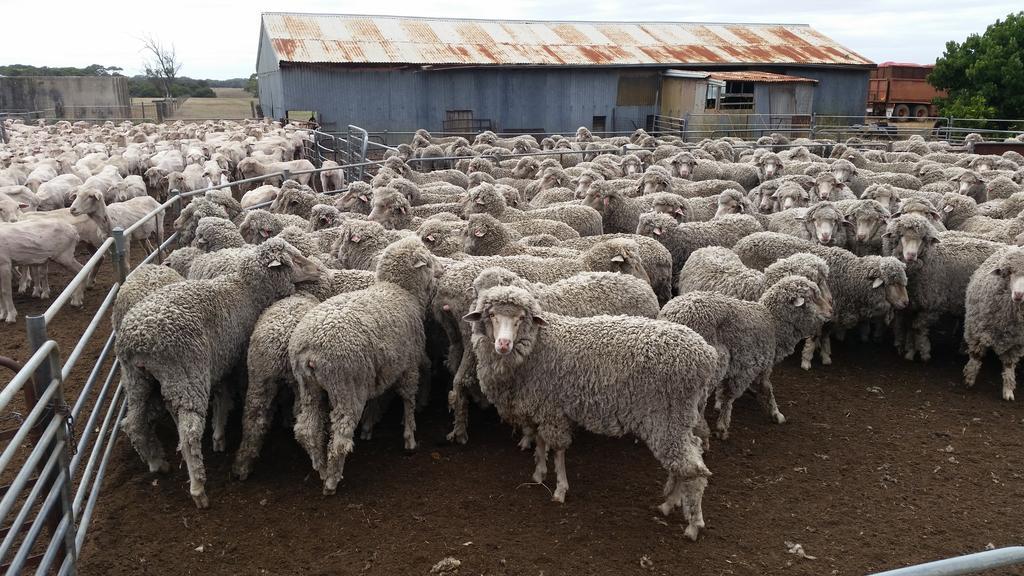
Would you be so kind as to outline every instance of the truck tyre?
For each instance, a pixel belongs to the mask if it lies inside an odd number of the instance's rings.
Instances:
[[[893,113],[893,117],[898,118],[909,118],[911,110],[909,106],[905,104],[899,104],[895,106]]]
[[[925,118],[929,116],[929,111],[928,106],[924,105],[917,105],[913,107],[912,113],[913,117],[918,118]]]

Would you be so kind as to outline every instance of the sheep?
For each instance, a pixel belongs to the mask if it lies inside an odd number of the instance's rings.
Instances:
[[[155,215],[147,220],[130,234],[124,246],[125,261],[130,268],[131,239],[142,241],[147,252],[152,252],[163,243],[164,213],[159,202],[148,195],[134,198],[124,202],[116,202],[106,207],[102,193],[95,189],[83,188],[79,192],[69,211],[72,216],[88,215],[107,236],[116,228],[126,230],[144,218],[150,213],[156,211]],[[155,247],[150,239],[154,234],[158,238]]]
[[[563,503],[568,487],[564,460],[574,424],[595,433],[616,436],[630,433],[642,439],[669,474],[661,511],[665,515],[681,504],[688,525],[684,534],[695,541],[704,523],[700,502],[710,472],[702,461],[700,438],[694,433],[704,421],[700,412],[713,381],[718,359],[715,351],[689,328],[643,318],[601,316],[590,318],[574,318],[547,313],[530,293],[517,287],[497,287],[484,291],[464,320],[473,323],[472,344],[482,389],[504,420],[536,430],[536,465],[533,481],[542,482],[546,473],[547,451],[553,449],[557,483],[552,499]]]
[[[373,207],[366,220],[380,223],[384,228],[394,230],[411,228],[413,224],[413,216],[412,207],[407,197],[397,190],[390,188],[381,188],[373,191]]]
[[[14,323],[18,315],[13,300],[12,282],[13,278],[13,266],[18,265],[26,266],[46,264],[50,260],[61,265],[74,276],[81,270],[82,266],[75,260],[75,249],[79,240],[79,234],[73,226],[62,219],[41,218],[0,224],[0,313],[6,323]],[[81,306],[83,302],[83,293],[84,285],[80,285],[73,293],[71,300],[72,306]]]
[[[294,390],[295,382],[289,361],[288,346],[294,330],[305,315],[322,301],[339,294],[368,288],[376,281],[374,272],[350,270],[322,271],[320,280],[298,285],[296,294],[276,302],[263,311],[253,329],[247,354],[248,386],[244,405],[242,442],[235,456],[232,472],[235,477],[245,480],[252,471],[252,466],[262,447],[264,437],[270,425],[273,402],[283,382]]]
[[[18,203],[23,211],[37,211],[40,202],[40,198],[28,188],[24,186],[16,185],[14,186],[4,186],[0,187],[0,194]]]
[[[1024,190],[1020,184],[1008,177],[1000,175],[990,180],[986,183],[986,197],[988,200],[1005,199]]]
[[[136,267],[128,276],[119,288],[111,309],[111,326],[115,333],[119,331],[122,320],[131,308],[157,290],[167,285],[184,281],[184,277],[173,269],[165,265],[142,264]]]
[[[354,212],[368,215],[372,208],[372,190],[370,185],[364,182],[357,181],[350,184],[347,191],[336,199],[334,202],[335,207],[340,211],[345,212]]]
[[[876,200],[864,199],[851,202],[842,209],[845,219],[853,226],[852,235],[848,231],[847,247],[858,256],[864,256],[872,254],[880,255],[882,248],[882,234],[884,233],[885,225],[891,215],[888,209]]]
[[[245,192],[240,201],[240,205],[243,209],[247,209],[273,202],[281,191],[279,187],[270,184],[266,184]]]
[[[801,238],[815,241],[822,245],[841,247],[847,246],[847,228],[851,226],[840,210],[832,202],[822,201],[806,209],[798,208],[788,210],[772,215],[767,231],[785,233]]]
[[[926,363],[931,357],[929,330],[942,314],[950,314],[958,317],[963,314],[965,290],[972,274],[984,261],[1003,245],[985,240],[963,237],[940,236],[926,219],[916,214],[907,214],[891,220],[883,237],[885,254],[896,257],[907,264],[908,290],[910,297],[910,328],[902,331],[905,341],[896,341],[907,360],[914,360],[916,353]]]
[[[656,213],[647,213],[640,216],[637,234],[655,239],[664,245],[672,255],[672,268],[676,276],[691,253],[697,249],[709,246],[718,246],[731,247],[742,237],[762,230],[761,226],[753,217],[745,215],[726,215],[708,222],[700,222],[678,223],[671,215]]]
[[[428,183],[435,182],[446,182],[457,186],[464,189],[468,188],[468,178],[466,174],[457,170],[443,169],[445,170],[437,170],[427,173],[414,172],[406,163],[399,158],[392,157],[385,160],[384,166],[401,176],[421,186]]]
[[[324,160],[321,164],[321,171],[319,175],[321,184],[321,190],[323,193],[342,190],[345,186],[345,175],[344,170],[340,168],[337,162],[330,160]]]
[[[220,381],[242,357],[253,326],[262,310],[275,300],[293,293],[295,283],[316,278],[320,270],[282,240],[272,239],[255,248],[236,273],[209,280],[188,280],[161,288],[134,306],[123,318],[116,343],[117,358],[121,364],[128,408],[121,426],[151,472],[170,470],[162,448],[155,434],[154,415],[159,412],[154,394],[157,390],[172,414],[179,434],[179,446],[188,469],[190,480],[189,491],[198,509],[210,506],[205,487],[206,476],[201,447],[207,413],[213,396],[213,443],[215,452],[225,450],[224,434],[230,390]],[[231,302],[230,314],[225,314],[225,302]]]
[[[489,214],[484,213],[470,215],[467,226],[463,228],[463,251],[467,254],[475,256],[509,256],[521,254],[531,254],[541,256],[557,256],[574,257],[579,253],[569,249],[548,248],[536,248],[516,243],[520,236]]]
[[[274,214],[262,209],[247,210],[243,220],[238,229],[247,243],[258,244],[278,234],[287,226],[294,226],[305,229],[309,228],[309,222],[301,217],[290,214]]]
[[[178,233],[178,246],[189,246],[194,239],[195,229],[200,219],[207,216],[212,216],[229,219],[226,210],[221,206],[204,197],[197,197],[183,208],[173,223],[173,227]],[[246,217],[247,221],[251,214],[256,211],[250,211]],[[242,224],[243,236],[245,236],[244,223]]]
[[[843,183],[839,182],[835,175],[830,172],[822,172],[815,178],[815,187],[813,190],[817,198],[812,201],[838,201],[852,199],[856,199],[857,197],[850,188]]]
[[[247,244],[235,224],[229,220],[217,217],[204,217],[199,220],[192,245],[206,252],[214,252],[228,248],[241,248]]]
[[[655,239],[635,234],[609,234],[611,235],[591,236],[561,241],[557,246],[574,250],[584,251],[589,250],[598,244],[612,240],[629,240],[635,242],[639,248],[640,264],[649,280],[651,285],[661,304],[667,302],[672,296],[673,277],[672,256],[668,249],[660,242]]]
[[[324,483],[324,495],[333,494],[342,477],[345,458],[352,450],[352,436],[366,402],[393,388],[404,402],[404,444],[407,451],[416,449],[414,407],[425,340],[423,318],[434,283],[435,259],[417,238],[406,238],[386,248],[377,267],[376,283],[369,288],[331,298],[309,311],[296,327],[289,342],[289,359],[297,383],[299,410],[295,425],[296,438],[309,454]],[[330,438],[325,455],[325,420],[324,391],[330,400]],[[384,345],[366,348],[366,342],[376,342]],[[378,320],[369,324],[360,320],[373,317]]]
[[[745,265],[758,270],[765,270],[779,260],[801,253],[811,253],[824,260],[828,267],[828,282],[834,306],[832,321],[821,340],[821,354],[824,365],[831,364],[829,333],[849,330],[866,321],[886,320],[896,310],[903,310],[908,304],[906,266],[894,257],[868,256],[858,257],[843,249],[822,246],[784,234],[765,232],[751,235],[737,242],[733,249]],[[809,370],[815,348],[810,341],[804,351],[802,367]]]
[[[309,189],[304,189],[288,185],[290,181],[285,183],[280,192],[273,201],[269,209],[271,213],[286,214],[292,214],[308,220],[313,207],[319,204],[329,204],[333,202],[333,198],[317,194]]]
[[[649,284],[632,275],[606,272],[584,272],[550,284],[527,282],[513,272],[499,267],[490,267],[482,270],[473,283],[472,288],[475,296],[494,286],[516,286],[527,290],[536,297],[544,309],[567,316],[582,317],[605,314],[610,315],[629,315],[656,318],[660,308],[656,297]]]
[[[972,171],[965,171],[956,178],[959,193],[970,197],[980,204],[988,200],[987,192],[985,183],[977,173]]]
[[[41,211],[54,210],[63,208],[69,205],[72,192],[82,185],[83,181],[78,177],[73,174],[62,174],[40,185],[36,193],[39,199],[39,203],[36,209]]]
[[[770,378],[773,367],[792,353],[800,341],[815,334],[832,315],[832,304],[824,297],[815,283],[801,276],[785,276],[766,290],[756,302],[745,301],[714,292],[692,292],[673,299],[659,312],[659,319],[686,325],[703,337],[718,352],[720,370],[717,375],[720,382],[716,389],[715,407],[720,413],[714,429],[722,440],[728,437],[733,402],[757,381],[757,395],[766,413],[779,425],[787,421],[776,403]]]
[[[682,294],[700,291],[711,291],[742,300],[758,301],[767,288],[773,285],[784,276],[793,275],[805,277],[815,283],[826,300],[831,302],[832,297],[828,282],[828,267],[824,260],[812,254],[799,253],[780,259],[762,271],[747,268],[731,249],[717,246],[698,249],[690,256],[679,275],[678,293]]]
[[[244,158],[235,168],[242,180],[260,176],[265,176],[282,171],[297,172],[315,170],[315,166],[308,160],[303,159],[286,161],[270,162],[265,164],[254,158]],[[290,177],[300,184],[308,186],[313,175],[310,171],[303,174],[294,174]],[[281,184],[282,176],[266,177],[263,182],[277,185]],[[248,192],[248,185],[244,184],[239,186]]]
[[[979,215],[988,216],[994,218],[1012,218],[1024,209],[1024,192],[1019,192],[1013,194],[1006,199],[989,201],[982,204],[978,205],[977,211]]]
[[[206,253],[197,247],[188,246],[179,248],[174,251],[164,259],[163,265],[172,269],[185,278],[189,277],[190,268],[196,257]]]
[[[604,234],[621,233],[631,233],[635,231],[639,221],[639,217],[643,210],[643,205],[635,199],[624,196],[621,192],[613,187],[607,181],[598,181],[593,183],[583,200],[583,205],[590,207],[600,212]]]
[[[503,222],[506,226],[524,237],[543,234],[550,235],[561,241],[577,239],[581,237],[579,233],[566,223],[561,221],[539,218],[508,222]]]
[[[417,228],[417,233],[424,245],[436,256],[454,258],[463,253],[463,231],[468,224],[462,220],[448,221],[433,219],[427,219]]]
[[[758,185],[762,181],[760,172],[757,167],[748,164],[720,163],[712,161],[698,161],[691,152],[683,152],[673,157],[669,164],[672,175],[679,178],[696,181],[705,180],[731,180],[742,186],[744,190],[748,190]]]
[[[964,383],[969,388],[974,386],[986,352],[990,349],[998,356],[1002,365],[1002,398],[1007,401],[1013,401],[1016,384],[1016,367],[1024,351],[1024,335],[1021,330],[1024,295],[1024,249],[1013,247],[999,250],[987,258],[972,275],[966,289],[964,335],[969,358],[963,370]]]
[[[411,232],[385,229],[381,224],[371,221],[350,220],[346,222],[342,229],[341,235],[337,240],[331,250],[343,268],[367,270],[371,270],[377,267],[376,259],[388,245],[412,233]]]
[[[566,205],[532,210],[525,212],[509,208],[503,195],[493,186],[486,184],[482,184],[470,190],[466,200],[464,211],[467,216],[476,213],[489,213],[500,221],[518,221],[530,219],[545,219],[556,220],[564,222],[574,229],[580,236],[598,235],[602,233],[602,222],[600,214],[592,208],[586,206]]]

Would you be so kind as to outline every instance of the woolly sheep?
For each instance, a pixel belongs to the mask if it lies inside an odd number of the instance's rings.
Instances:
[[[883,249],[886,254],[896,257],[907,264],[908,290],[910,298],[909,323],[904,323],[898,333],[905,339],[896,341],[907,360],[913,360],[917,353],[921,360],[927,362],[931,356],[929,333],[931,327],[944,313],[958,317],[963,314],[966,288],[972,274],[984,261],[1003,245],[975,238],[940,236],[924,218],[915,214],[908,214],[892,219],[885,232]]]
[[[270,425],[274,399],[283,383],[294,390],[295,382],[289,361],[288,344],[295,328],[307,312],[329,297],[366,288],[375,282],[374,272],[351,270],[321,271],[320,280],[298,284],[296,294],[276,302],[263,311],[253,329],[247,354],[247,366],[248,380],[242,422],[242,440],[232,467],[233,474],[244,481],[251,472],[253,464],[263,445],[263,439]]]
[[[531,254],[541,256],[563,256],[572,258],[578,255],[577,251],[561,248],[544,248],[532,247],[517,243],[519,235],[489,214],[474,214],[469,217],[468,224],[463,230],[463,249],[466,254],[477,256],[491,256],[495,255],[508,256],[520,254]]]
[[[612,317],[574,318],[547,313],[527,291],[513,287],[494,287],[480,294],[475,309],[463,318],[473,324],[473,344],[482,389],[506,421],[536,430],[536,464],[533,481],[543,482],[548,451],[553,449],[557,482],[553,500],[563,503],[568,487],[564,460],[574,425],[595,433],[614,436],[630,433],[644,441],[669,474],[661,511],[665,515],[681,505],[687,522],[686,535],[695,540],[704,523],[700,502],[710,473],[701,458],[701,440],[695,433],[704,423],[700,412],[713,381],[718,359],[714,350],[689,328],[638,317]]]
[[[115,333],[119,331],[122,320],[131,308],[159,289],[170,284],[184,281],[184,277],[168,266],[148,264],[143,264],[134,268],[119,288],[111,309],[111,325]]]
[[[798,253],[779,260],[767,267],[763,272],[746,267],[732,249],[721,247],[706,247],[695,251],[687,261],[679,275],[679,293],[710,291],[746,301],[757,301],[769,287],[785,276],[792,275],[805,277],[815,283],[826,300],[831,302],[832,298],[828,283],[828,266],[820,257],[806,253]]]
[[[248,210],[238,230],[249,244],[258,244],[278,234],[287,226],[294,226],[304,229],[308,229],[309,225],[308,221],[298,216],[290,214],[274,214],[262,209]]]
[[[284,241],[273,239],[256,248],[237,273],[211,280],[182,282],[161,288],[133,307],[123,319],[116,343],[117,356],[122,367],[128,406],[122,427],[151,471],[167,471],[169,467],[156,434],[152,416],[158,412],[154,392],[159,392],[175,420],[179,435],[179,446],[189,471],[190,493],[197,507],[205,508],[210,504],[205,489],[206,476],[201,443],[211,396],[215,397],[213,404],[214,450],[225,450],[224,427],[226,423],[229,391],[221,380],[242,357],[253,326],[262,310],[275,300],[292,293],[296,282],[315,278],[320,271]],[[232,302],[230,315],[221,313],[226,301]]]
[[[692,292],[673,299],[660,311],[659,318],[686,325],[702,336],[718,353],[720,365],[726,368],[718,374],[720,382],[716,389],[715,408],[720,412],[715,427],[722,440],[728,437],[733,402],[755,383],[759,385],[757,395],[766,413],[777,423],[785,423],[785,417],[778,409],[770,379],[773,367],[792,353],[799,342],[816,333],[832,315],[832,304],[825,299],[814,282],[800,276],[786,276],[773,285],[755,302],[741,300],[713,292]]]
[[[610,234],[612,235],[591,236],[562,241],[557,246],[586,252],[597,244],[611,240],[630,240],[636,243],[639,248],[640,262],[660,303],[664,305],[672,296],[673,278],[672,255],[662,243],[655,239],[636,234]]]
[[[690,254],[697,249],[709,246],[718,246],[731,247],[742,237],[763,230],[753,217],[745,215],[727,215],[708,222],[699,222],[679,223],[668,214],[648,213],[642,215],[637,229],[637,234],[655,239],[664,245],[672,255],[674,273],[678,274]]]
[[[332,252],[342,266],[351,269],[373,270],[377,267],[376,259],[388,245],[412,233],[406,231],[386,230],[379,222],[352,220],[346,222],[342,229],[341,234],[333,247]]]
[[[378,265],[375,284],[365,289],[333,297],[309,311],[295,328],[288,346],[290,363],[297,383],[299,409],[295,425],[296,438],[310,456],[324,483],[324,494],[333,494],[342,478],[345,458],[353,449],[353,433],[367,401],[393,388],[404,403],[404,445],[407,450],[415,449],[415,400],[419,383],[420,366],[426,340],[423,322],[425,311],[434,283],[435,259],[417,238],[405,238],[385,248]],[[330,440],[325,442],[325,428],[329,418]],[[368,341],[383,345],[366,347]],[[331,403],[328,412],[324,392]]]
[[[195,230],[200,219],[208,216],[219,217],[225,219],[229,219],[227,212],[219,205],[204,197],[199,197],[192,200],[180,213],[173,223],[174,229],[178,231],[178,246],[189,246],[195,237]]]
[[[848,233],[847,248],[859,256],[863,256],[872,254],[880,255],[882,247],[882,237],[887,221],[891,215],[888,209],[876,200],[863,199],[854,201],[842,209],[845,219],[852,225],[852,231]]]
[[[195,231],[195,238],[192,243],[193,246],[207,252],[214,252],[227,248],[242,248],[246,243],[234,223],[227,219],[216,217],[203,217],[199,221]]]
[[[999,358],[1002,365],[1002,398],[1012,402],[1016,385],[1016,367],[1024,351],[1024,311],[1020,303],[1024,301],[1024,249],[1014,247],[1002,249],[989,256],[973,274],[967,286],[965,300],[966,307],[964,333],[969,359],[963,370],[964,380],[967,387],[973,387],[987,350],[991,349]]]
[[[604,234],[621,233],[631,233],[635,231],[644,207],[638,200],[624,196],[621,192],[605,181],[593,182],[583,201],[583,205],[591,207],[601,214]]]

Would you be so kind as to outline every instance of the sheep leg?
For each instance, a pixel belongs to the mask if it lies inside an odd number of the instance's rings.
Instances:
[[[823,331],[820,336],[820,353],[822,364],[828,366],[832,364],[831,351],[831,339],[830,335],[827,331]]]
[[[44,263],[40,265],[35,265],[28,268],[29,272],[25,276],[26,282],[32,286],[32,296],[41,299],[47,299],[51,296],[48,281],[48,265]],[[22,291],[19,286],[19,292],[24,292]]]
[[[13,276],[12,267],[9,261],[0,263],[0,302],[2,302],[2,310],[4,313],[4,321],[7,323],[14,323],[17,316],[17,312],[13,302],[12,285]]]
[[[554,502],[564,503],[566,493],[568,489],[568,484],[565,466],[565,455],[566,449],[563,447],[555,450],[554,461],[557,483],[552,499]]]
[[[975,386],[977,376],[982,365],[984,356],[987,349],[985,346],[972,345],[968,345],[968,350],[969,358],[963,370],[964,385],[968,388]]]
[[[232,470],[234,476],[240,480],[245,480],[251,474],[254,461],[257,457],[261,449],[272,418],[273,402],[278,390],[278,382],[275,378],[253,377],[250,381],[246,396],[242,422],[243,428],[243,434],[240,446],[236,454]]]
[[[403,434],[405,450],[412,451],[416,449],[417,444],[415,438],[416,424],[415,417],[416,399],[419,381],[419,369],[417,367],[406,371],[402,376],[398,384],[397,391],[403,402],[403,419],[404,429]]]
[[[127,407],[122,423],[122,427],[136,451],[147,465],[150,472],[167,472],[170,468],[164,454],[164,450],[156,435],[154,417],[158,412],[153,405],[155,386],[141,375],[135,367],[123,366],[122,385],[126,393]]]
[[[1020,348],[1012,348],[999,357],[1003,365],[1002,377],[1003,381],[1003,387],[1002,396],[1005,401],[1013,401],[1016,384],[1016,367],[1022,355],[1024,355],[1024,349]]]
[[[719,416],[715,426],[716,430],[716,435],[722,440],[728,440],[728,432],[731,422],[731,414],[734,402],[739,394],[735,394],[731,388],[731,381],[723,381],[717,392],[716,399],[716,407],[719,411]]]
[[[295,370],[297,397],[296,402],[297,406],[294,433],[297,441],[305,449],[311,460],[312,467],[323,476],[325,460],[325,439],[324,435],[325,421],[325,400],[322,389],[314,382],[304,382],[305,376],[302,370]]]
[[[938,316],[938,314],[931,312],[919,312],[914,319],[912,331],[914,338],[914,347],[919,354],[922,362],[929,362],[931,355],[931,349],[929,336],[930,326],[934,323]]]
[[[32,276],[30,271],[32,267],[28,266],[19,266],[13,269],[19,280],[17,292],[20,294],[26,293],[32,284]]]
[[[529,450],[534,443],[535,432],[532,426],[528,425],[524,425],[521,430],[522,434],[522,437],[517,447],[521,450]]]
[[[201,509],[209,507],[209,500],[205,490],[206,474],[202,453],[202,438],[205,428],[206,414],[185,408],[178,411],[177,423],[179,435],[179,448],[186,463],[190,480],[190,493],[197,507]]]
[[[327,461],[324,476],[323,495],[332,495],[336,492],[337,486],[343,478],[343,473],[346,456],[354,450],[353,435],[364,407],[364,401],[360,398],[349,397],[345,398],[331,397],[332,407],[330,414],[331,424],[331,436],[327,450]]]
[[[537,438],[534,454],[535,462],[535,469],[532,478],[535,483],[543,483],[546,477],[548,470],[547,466],[548,448],[541,438]]]
[[[449,393],[449,408],[454,414],[453,430],[447,436],[447,440],[464,444],[468,442],[468,410],[465,387],[471,378],[475,378],[476,362],[469,347],[464,347],[462,358],[453,380],[452,389]],[[472,377],[468,376],[471,372]]]
[[[804,370],[811,370],[813,358],[816,350],[817,342],[816,338],[812,336],[805,339],[802,353],[801,364],[801,368]]]
[[[702,508],[702,500],[708,481],[706,476],[697,476],[697,477],[678,482],[683,486],[682,500],[683,502],[684,514],[688,524],[684,533],[690,540],[695,541],[697,540],[700,530],[705,527]]]
[[[63,252],[52,260],[57,263],[69,271],[74,278],[81,270],[84,267],[74,259],[74,245],[68,250]],[[84,292],[85,286],[80,284],[73,294],[70,302],[72,306],[83,306]],[[99,269],[99,262],[93,270],[93,275]],[[47,273],[42,276],[47,276]]]
[[[373,429],[380,421],[383,417],[393,397],[389,390],[382,395],[372,399],[367,402],[362,414],[360,422],[360,440],[371,440]]]
[[[757,391],[757,396],[764,410],[776,423],[781,424],[787,422],[784,416],[779,410],[776,400],[774,396],[773,387],[770,380],[771,370],[769,369],[760,375],[759,380],[760,387]]]
[[[213,444],[213,450],[216,452],[224,452],[226,448],[225,430],[230,409],[233,407],[233,402],[229,391],[222,384],[214,387],[211,398],[212,418],[212,424],[213,432],[212,436]]]

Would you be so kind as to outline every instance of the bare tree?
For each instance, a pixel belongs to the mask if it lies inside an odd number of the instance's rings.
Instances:
[[[143,40],[143,50],[149,54],[149,58],[144,63],[145,75],[161,86],[167,99],[172,97],[171,88],[183,64],[177,60],[174,46],[166,47],[159,40],[149,36]]]

